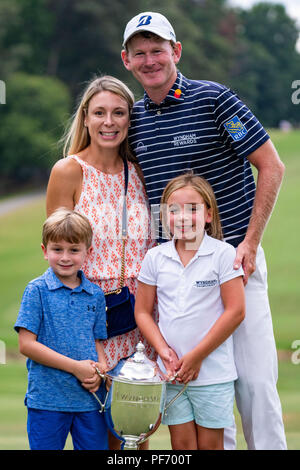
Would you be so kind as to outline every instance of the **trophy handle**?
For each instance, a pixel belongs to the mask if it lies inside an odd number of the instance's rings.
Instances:
[[[182,389],[171,399],[169,403],[166,404],[163,410],[163,414],[166,414],[167,409],[175,402],[177,398],[178,398],[183,394],[186,389],[188,385],[188,383],[186,383]],[[170,381],[173,381],[174,379],[175,378],[171,378]]]
[[[100,408],[99,412],[101,413],[105,411],[105,408],[109,393],[109,390],[111,386],[111,380],[109,380],[109,378],[106,374],[102,374],[98,368],[96,366],[96,371],[99,376],[106,382],[106,394],[104,403],[102,403],[98,396],[97,397],[96,393],[92,392],[95,398],[98,402],[100,404]]]
[[[139,439],[137,442],[137,444],[138,446],[147,440],[158,428],[160,426],[162,417],[162,413],[161,412],[155,424],[151,427],[150,431],[144,434],[141,434]]]

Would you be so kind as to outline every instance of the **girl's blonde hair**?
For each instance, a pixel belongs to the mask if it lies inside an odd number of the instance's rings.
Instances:
[[[88,130],[84,124],[85,118],[91,98],[102,91],[109,91],[119,96],[127,102],[129,114],[130,117],[134,102],[134,96],[130,89],[121,81],[114,77],[107,75],[98,77],[90,81],[83,93],[78,107],[75,113],[71,119],[71,123],[62,140],[64,144],[63,147],[63,153],[64,157],[74,154],[86,148],[90,143],[90,138]],[[130,149],[128,141],[128,137],[120,144],[120,156],[125,159],[135,162],[137,161]]]
[[[73,244],[85,243],[87,249],[92,245],[93,232],[89,220],[83,215],[75,211],[61,207],[54,211],[46,220],[43,225],[42,234],[42,243],[46,248],[49,241],[56,242],[63,240]]]
[[[186,173],[171,180],[166,186],[163,192],[161,200],[160,213],[161,220],[164,230],[170,235],[170,234],[167,222],[167,216],[166,212],[167,202],[172,193],[177,190],[189,186],[191,187],[198,192],[203,199],[206,207],[212,211],[212,220],[210,223],[206,223],[205,228],[207,234],[214,238],[221,240],[223,239],[223,234],[216,199],[211,185],[202,177],[190,173]]]

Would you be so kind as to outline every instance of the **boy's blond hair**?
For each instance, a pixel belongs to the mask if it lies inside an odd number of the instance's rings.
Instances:
[[[169,233],[166,218],[166,207],[168,199],[174,191],[189,186],[198,192],[203,199],[207,208],[212,210],[212,221],[205,226],[207,234],[214,238],[221,240],[223,239],[222,229],[218,209],[216,200],[213,189],[206,179],[190,172],[181,175],[171,180],[166,186],[163,192],[161,200],[161,210],[160,215],[163,227],[166,232]]]
[[[87,218],[83,215],[75,211],[61,207],[54,211],[43,224],[42,237],[42,243],[46,248],[49,241],[56,242],[63,240],[73,244],[85,243],[87,249],[91,247],[93,235],[91,226]]]

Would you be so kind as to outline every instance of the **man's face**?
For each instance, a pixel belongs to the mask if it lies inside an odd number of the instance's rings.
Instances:
[[[179,61],[181,54],[181,45],[178,41],[173,47],[169,41],[159,38],[146,38],[139,34],[137,34],[130,39],[128,45],[128,51],[122,50],[122,59],[125,66],[135,77],[142,85],[147,92],[158,89],[167,93],[172,86],[176,79],[177,73],[176,65]]]

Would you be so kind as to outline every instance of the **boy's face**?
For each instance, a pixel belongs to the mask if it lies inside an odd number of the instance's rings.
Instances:
[[[82,242],[77,244],[70,243],[64,240],[56,242],[50,240],[46,247],[42,244],[42,249],[44,254],[44,258],[48,261],[49,265],[53,270],[57,277],[65,284],[74,284],[78,281],[77,274],[85,260],[91,249],[86,247],[86,243]]]

